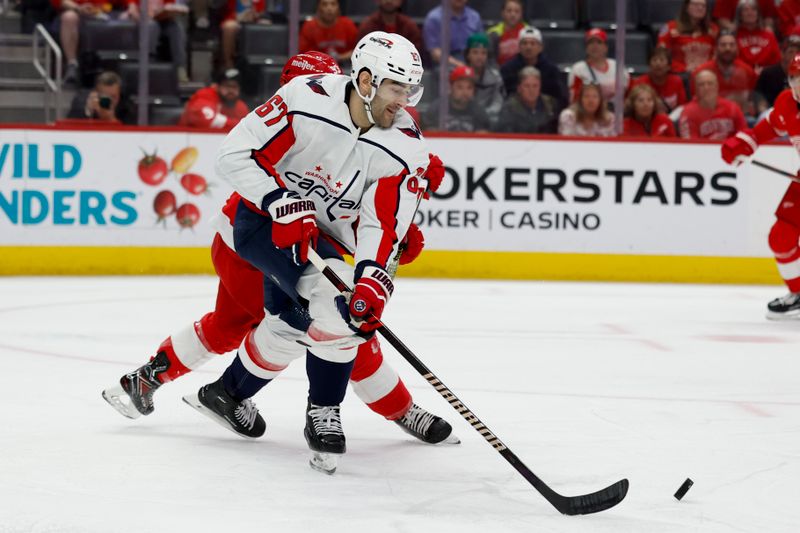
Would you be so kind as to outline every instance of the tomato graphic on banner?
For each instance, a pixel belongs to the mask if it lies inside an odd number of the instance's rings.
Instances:
[[[200,151],[194,146],[187,146],[176,153],[168,165],[166,160],[159,156],[157,148],[151,154],[143,150],[144,156],[138,162],[137,172],[140,180],[148,186],[162,186],[170,175],[179,182],[181,189],[177,189],[180,195],[187,198],[179,198],[172,190],[166,189],[159,191],[153,200],[153,209],[157,217],[156,222],[168,227],[167,220],[174,216],[178,229],[194,228],[201,218],[200,208],[195,204],[184,200],[188,200],[190,196],[210,195],[209,189],[212,185],[202,174],[189,172],[198,160]]]

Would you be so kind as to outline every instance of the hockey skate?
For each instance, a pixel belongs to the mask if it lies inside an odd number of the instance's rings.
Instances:
[[[251,399],[246,399],[238,403],[226,392],[221,378],[200,388],[198,393],[189,395],[183,397],[184,402],[227,429],[245,438],[259,438],[265,433],[266,424]]]
[[[768,310],[765,318],[772,320],[783,320],[796,319],[800,318],[800,293],[790,293],[771,301],[767,304]]]
[[[426,443],[433,444],[443,443],[452,444],[460,444],[460,439],[452,434],[452,427],[448,422],[441,418],[428,412],[413,402],[405,415],[395,421],[405,432]]]
[[[135,419],[142,415],[149,415],[154,411],[153,394],[162,384],[157,376],[169,367],[169,362],[164,352],[159,352],[152,360],[136,370],[121,377],[118,386],[114,386],[102,391],[102,397],[113,407],[124,416],[131,419]]]
[[[312,404],[309,399],[307,407],[304,435],[312,454],[309,464],[314,469],[329,475],[334,473],[338,465],[338,456],[344,454],[346,450],[345,436],[342,429],[339,406],[319,406]]]

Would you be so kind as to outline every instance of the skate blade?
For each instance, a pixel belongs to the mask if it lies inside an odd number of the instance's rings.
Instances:
[[[778,313],[770,311],[767,311],[766,315],[765,315],[768,320],[775,321],[795,321],[800,320],[800,311],[795,310],[785,313]]]
[[[141,416],[141,414],[130,401],[126,402],[122,400],[129,397],[121,386],[118,385],[104,390],[101,393],[104,400],[122,415],[130,419],[136,419]]]
[[[454,434],[451,433],[448,437],[439,443],[440,444],[455,445],[461,444],[461,441],[459,437]]]
[[[256,438],[241,434],[234,430],[226,420],[204,406],[199,400],[198,393],[183,396],[183,401],[188,405],[215,422],[238,436],[250,440],[255,440]]]
[[[327,475],[333,475],[337,469],[338,463],[338,455],[329,453],[317,452],[312,452],[312,456],[308,463],[312,469]]]

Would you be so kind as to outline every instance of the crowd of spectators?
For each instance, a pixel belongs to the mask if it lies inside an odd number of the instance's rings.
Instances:
[[[423,54],[427,69],[434,73],[428,80],[438,80],[437,69],[446,68],[449,82],[443,91],[430,90],[414,114],[426,130],[440,129],[439,114],[443,98],[447,98],[445,131],[474,132],[546,133],[579,136],[638,136],[724,139],[763,114],[786,86],[785,71],[790,60],[800,49],[800,0],[683,0],[674,16],[653,37],[646,71],[625,70],[618,85],[618,65],[608,52],[613,29],[585,26],[583,57],[575,57],[572,66],[548,60],[548,29],[535,28],[524,19],[530,14],[523,0],[497,0],[497,13],[490,24],[465,0],[450,0],[449,57],[443,58],[441,35],[443,10],[439,2],[423,17],[414,19],[403,12],[404,0],[375,0],[375,11],[355,21],[344,12],[339,0],[316,0],[314,11],[303,22],[299,32],[299,52],[318,50],[333,56],[347,72],[353,47],[360,37],[375,30],[399,33],[413,42]],[[152,52],[173,63],[180,82],[188,81],[187,51],[192,31],[205,31],[219,38],[214,70],[224,73],[242,67],[237,48],[242,27],[248,24],[286,24],[274,0],[190,0],[191,10],[183,0],[149,0]],[[51,0],[56,14],[50,26],[62,46],[67,63],[65,84],[78,83],[79,45],[83,20],[100,18],[111,24],[140,18],[137,0]],[[219,78],[191,100],[217,94],[216,104],[204,106],[216,118],[211,124],[228,124],[231,101],[241,101],[238,75]],[[127,121],[99,105],[98,94],[115,83],[111,73],[102,73],[95,84],[77,95],[70,115]],[[613,104],[619,92],[624,97],[624,121],[616,124]],[[235,100],[223,97],[225,84],[237,84]],[[113,109],[124,109],[124,92],[116,97]],[[186,112],[180,122],[185,125],[209,122],[188,120]]]

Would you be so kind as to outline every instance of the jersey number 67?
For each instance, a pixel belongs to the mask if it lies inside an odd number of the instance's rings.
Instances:
[[[286,114],[288,110],[286,105],[280,96],[276,94],[259,107],[254,110],[258,117],[264,118],[273,115],[264,122],[267,126],[272,126],[281,120]]]

